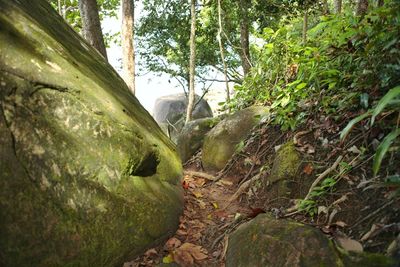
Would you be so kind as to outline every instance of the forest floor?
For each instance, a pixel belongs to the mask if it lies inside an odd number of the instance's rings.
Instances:
[[[393,195],[393,188],[372,177],[371,168],[373,154],[361,152],[364,147],[372,151],[370,139],[376,138],[376,133],[370,130],[366,132],[361,129],[351,134],[348,142],[342,143],[339,139],[339,129],[343,128],[326,118],[318,124],[316,120],[297,132],[284,132],[266,125],[254,130],[241,152],[234,155],[222,171],[216,174],[204,173],[201,163],[201,152],[186,163],[182,185],[184,189],[184,212],[180,219],[179,229],[164,245],[151,249],[133,261],[125,263],[123,267],[171,266],[213,266],[217,267],[224,266],[226,249],[228,245],[228,237],[237,227],[261,213],[268,212],[274,214],[276,218],[289,218],[317,228],[329,238],[347,250],[355,249],[370,252],[387,254],[391,243],[400,234],[400,198]],[[288,142],[294,143],[302,161],[295,177],[303,182],[295,183],[291,195],[276,198],[271,191],[268,195],[251,181],[257,177],[266,177],[270,175],[278,147]],[[303,198],[316,180],[328,172],[335,181],[334,186],[325,190],[323,195],[314,198],[312,209],[289,212],[295,204],[294,200]],[[385,164],[385,168],[393,167],[392,173],[400,171],[399,166],[395,164],[399,159],[392,156]]]
[[[209,174],[196,171],[191,167],[184,172],[184,177],[182,184],[184,191],[184,210],[183,214],[180,218],[179,228],[173,237],[168,240],[164,245],[148,250],[145,254],[133,261],[124,264],[124,267],[165,266],[198,266],[224,266],[224,261],[227,244],[227,240],[228,234],[234,230],[242,223],[247,220],[256,216],[257,212],[240,206],[237,199],[232,198],[236,190],[236,187],[229,177],[219,179]],[[173,262],[180,264],[174,265]]]

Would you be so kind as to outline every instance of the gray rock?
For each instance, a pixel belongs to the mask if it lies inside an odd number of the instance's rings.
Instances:
[[[153,115],[157,123],[169,123],[173,124],[182,118],[186,116],[186,110],[188,101],[184,93],[180,94],[176,94],[164,96],[161,97],[156,100],[154,108]],[[192,116],[193,120],[208,117],[213,117],[213,114],[206,100],[202,99],[196,106],[193,112]],[[201,96],[196,95],[196,103]]]
[[[0,266],[121,266],[123,262],[141,253],[149,247],[157,244],[175,232],[182,209],[182,193],[180,182],[183,168],[173,145],[129,90],[123,81],[107,62],[62,20],[45,0],[24,0],[16,1],[0,0],[0,218]]]
[[[262,117],[268,115],[268,108],[259,106],[254,106],[239,111],[227,117],[223,120],[208,133],[205,138],[202,150],[202,159],[203,167],[207,170],[211,170],[218,171],[222,169],[236,151],[238,144],[246,138],[250,134],[253,127],[257,125]]]
[[[201,119],[197,119],[190,122],[185,125],[178,136],[177,141],[177,146],[178,154],[180,155],[182,162],[185,162],[192,156],[202,147],[205,136],[220,120],[219,118],[205,118]]]

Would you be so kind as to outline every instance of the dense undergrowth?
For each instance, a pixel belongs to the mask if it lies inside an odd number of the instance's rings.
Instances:
[[[341,119],[341,111],[351,109],[355,110],[366,109],[393,87],[400,84],[400,3],[391,3],[383,7],[375,9],[363,17],[355,16],[351,10],[342,14],[322,16],[313,20],[319,20],[308,31],[308,39],[304,45],[299,27],[302,18],[296,18],[289,21],[282,21],[282,26],[275,31],[267,27],[260,36],[265,43],[260,47],[253,47],[257,61],[250,74],[240,86],[236,86],[236,97],[230,104],[232,108],[239,109],[257,103],[269,105],[275,116],[274,123],[280,125],[283,130],[294,129],[314,112],[327,115],[331,114],[337,119]]]
[[[344,127],[350,121],[342,133],[342,141],[354,126],[366,128],[366,130],[377,127],[381,133],[379,146],[376,150],[372,173],[376,175],[381,166],[383,158],[388,151],[398,152],[397,140],[399,135],[400,107],[399,103],[400,95],[400,52],[400,3],[396,1],[388,2],[382,7],[376,7],[364,16],[356,16],[352,10],[347,10],[341,14],[335,14],[311,17],[306,41],[301,33],[302,17],[281,20],[281,25],[276,31],[267,27],[259,37],[263,44],[252,46],[256,61],[249,76],[247,76],[242,85],[236,86],[236,97],[229,103],[231,110],[240,109],[255,104],[269,105],[272,116],[272,124],[280,126],[282,130],[295,130],[308,121],[320,117],[328,117]],[[396,168],[386,168],[383,175],[388,183],[399,185],[400,178],[396,172]]]

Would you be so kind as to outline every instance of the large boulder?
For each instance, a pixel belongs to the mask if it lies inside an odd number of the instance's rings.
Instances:
[[[183,94],[176,94],[164,96],[161,97],[156,100],[154,108],[153,115],[157,123],[169,123],[173,124],[185,116],[186,116],[186,112],[188,101],[187,97]],[[197,119],[209,117],[213,117],[212,111],[206,100],[204,99],[199,100],[201,96],[195,95],[195,101],[197,104],[194,109],[192,115],[192,119]]]
[[[185,124],[186,111],[188,102],[188,100],[184,93],[180,94],[176,94],[164,96],[161,97],[156,100],[153,112],[153,116],[161,128],[170,138],[176,145],[177,140],[180,133]],[[195,102],[196,104],[192,114],[192,119],[197,119],[209,117],[214,117],[210,107],[205,99],[200,100],[200,96],[195,95]]]
[[[204,118],[191,121],[185,125],[179,134],[177,138],[177,146],[178,154],[180,155],[182,162],[185,162],[192,156],[202,147],[205,136],[221,119],[217,117],[215,118]]]
[[[268,108],[260,106],[254,106],[239,111],[227,117],[223,120],[208,133],[205,138],[202,150],[202,161],[203,167],[207,170],[219,171],[224,168],[225,165],[236,151],[238,144],[246,138],[250,134],[252,129],[259,123],[261,118],[268,115]]]
[[[295,197],[296,198],[303,196],[304,190],[304,184],[308,185],[307,190],[309,187],[309,181],[304,180],[304,175],[299,171],[302,163],[302,159],[293,142],[288,142],[281,145],[277,151],[273,160],[271,172],[267,175],[262,175],[262,180],[263,190],[268,201],[272,201],[276,205],[287,205],[287,198]]]
[[[175,232],[182,209],[182,193],[180,182],[182,167],[174,146],[128,89],[124,82],[105,60],[66,24],[45,0],[0,0],[0,266],[120,266],[126,260],[157,244]]]
[[[278,220],[266,214],[261,214],[249,222],[243,224],[233,233],[229,237],[226,258],[226,266],[229,267],[301,267],[318,267],[323,266],[342,267],[346,266],[351,267],[371,266],[380,267],[394,266],[393,261],[381,255],[360,253],[356,254],[351,254],[346,252],[342,249],[335,248],[334,243],[330,240],[320,231],[316,228],[292,221],[288,220]]]

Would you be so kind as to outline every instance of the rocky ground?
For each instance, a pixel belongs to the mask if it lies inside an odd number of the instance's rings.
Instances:
[[[311,131],[306,129],[293,133],[280,131],[264,125],[255,130],[247,139],[241,151],[235,154],[220,172],[211,174],[203,171],[200,156],[194,157],[186,163],[185,174],[182,185],[185,190],[185,208],[178,231],[165,245],[148,250],[144,255],[124,266],[225,266],[229,235],[246,222],[250,221],[261,213],[267,213],[279,220],[291,219],[316,229],[318,238],[330,240],[347,253],[360,252],[379,253],[396,255],[392,248],[399,245],[395,241],[400,229],[398,218],[399,214],[399,201],[393,194],[393,188],[366,179],[370,174],[371,156],[362,154],[363,134],[354,133],[346,144],[341,144],[338,135],[340,127],[329,122],[324,122]],[[309,204],[300,208],[295,200],[303,198],[312,191]],[[325,180],[333,183],[325,186]],[[370,266],[393,266],[383,264],[377,265]],[[352,263],[344,266],[356,266]],[[311,250],[318,251],[319,247]],[[279,171],[283,169],[284,175]]]

